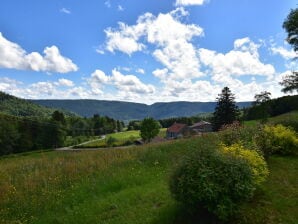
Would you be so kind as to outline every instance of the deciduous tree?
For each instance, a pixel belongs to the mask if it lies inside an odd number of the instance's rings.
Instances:
[[[287,42],[293,46],[295,52],[297,52],[298,50],[298,8],[294,9],[292,9],[289,14],[285,20],[283,24],[283,27],[286,31],[288,33]]]
[[[141,122],[140,135],[145,142],[150,142],[154,137],[158,135],[160,127],[159,123],[155,120],[152,118],[146,118]]]

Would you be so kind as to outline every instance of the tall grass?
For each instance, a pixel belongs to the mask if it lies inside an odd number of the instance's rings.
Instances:
[[[179,162],[180,158],[186,155],[199,147],[205,148],[218,143],[217,135],[209,135],[197,138],[193,138],[158,144],[151,144],[139,147],[133,147],[122,149],[106,149],[95,151],[63,152],[41,152],[0,158],[0,223],[6,224],[33,223],[59,223],[63,224],[74,223],[83,224],[94,223],[117,224],[143,223],[166,224],[205,223],[201,217],[191,217],[173,200],[168,188],[169,177],[173,169]],[[297,181],[298,161],[297,157],[287,158],[273,157],[269,159],[270,171],[269,181],[264,185],[263,189],[250,204],[242,207],[241,213],[234,223],[294,223],[297,219],[297,191],[298,185]]]
[[[198,145],[199,138],[194,140],[184,140],[163,144],[153,144],[138,148],[114,149],[83,152],[50,152],[0,159],[0,223],[150,223],[155,219],[163,219],[162,223],[172,219],[172,213],[176,205],[171,197],[167,187],[169,171],[182,155],[193,148],[193,144]]]

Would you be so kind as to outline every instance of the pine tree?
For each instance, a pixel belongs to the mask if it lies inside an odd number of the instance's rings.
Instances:
[[[222,91],[218,96],[217,101],[217,105],[213,114],[212,122],[213,124],[213,129],[216,131],[220,129],[222,125],[226,124],[230,124],[237,120],[239,116],[240,113],[238,107],[236,106],[234,94],[233,95],[228,87],[224,87]]]

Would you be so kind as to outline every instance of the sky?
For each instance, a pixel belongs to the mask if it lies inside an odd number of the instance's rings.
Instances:
[[[237,101],[252,101],[255,95],[263,91],[269,91],[273,98],[283,96],[279,82],[286,75],[297,69],[298,62],[292,59],[297,55],[286,42],[286,33],[282,27],[283,22],[291,10],[298,6],[296,0],[159,0],[142,1],[136,0],[90,0],[86,1],[64,0],[0,0],[0,90],[19,97],[29,99],[84,99],[117,100],[151,104],[156,102],[187,101],[205,102],[214,101],[224,87],[228,86],[235,95]]]

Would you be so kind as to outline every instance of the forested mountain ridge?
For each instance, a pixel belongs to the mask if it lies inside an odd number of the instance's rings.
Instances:
[[[31,102],[31,101],[19,98],[5,93],[0,91],[0,113],[5,114],[21,117],[50,117],[53,113],[55,110],[55,108],[49,108]],[[68,116],[72,116],[76,114],[63,110],[61,111]]]
[[[30,100],[37,104],[49,107],[60,108],[77,113],[78,114],[85,117],[90,117],[96,114],[103,116],[107,116],[111,117],[115,119],[124,120],[139,120],[149,116],[157,119],[161,119],[173,117],[178,117],[193,116],[202,113],[208,113],[213,112],[217,102],[186,102],[186,101],[162,103],[156,103],[149,105],[137,103],[118,101],[94,100],[87,100],[81,99],[83,100]],[[250,106],[251,102],[241,102],[237,104],[240,108]]]

